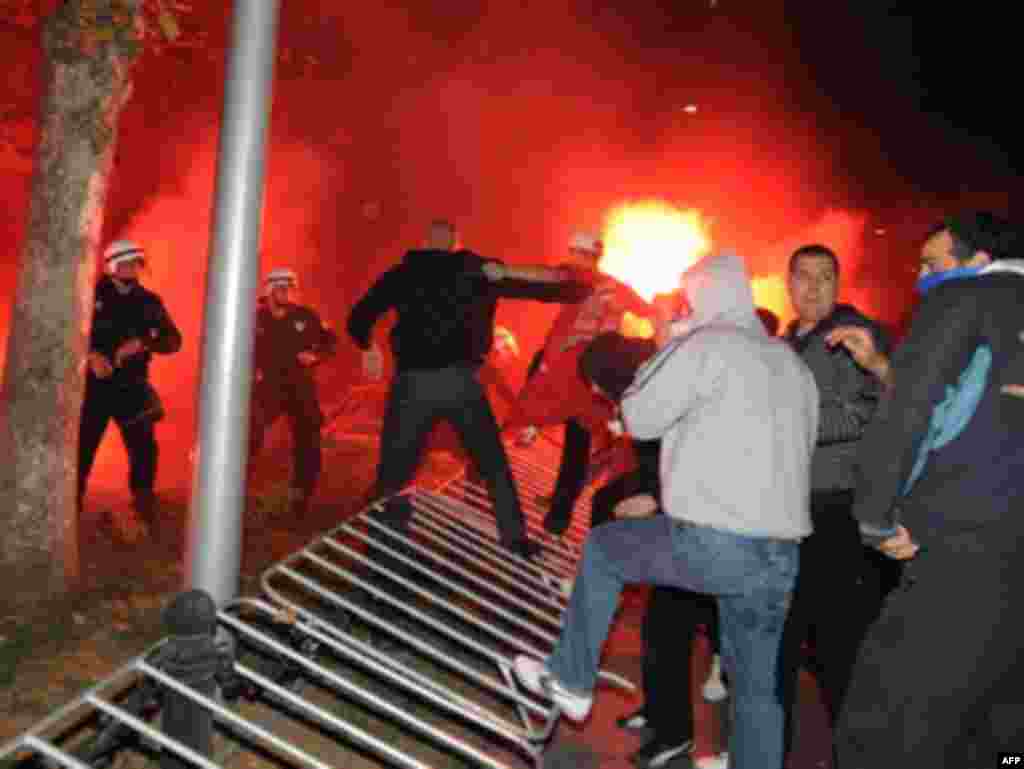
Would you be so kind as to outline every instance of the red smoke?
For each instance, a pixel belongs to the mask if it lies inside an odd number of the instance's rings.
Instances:
[[[762,302],[787,317],[783,280],[789,252],[808,242],[822,242],[838,251],[843,267],[842,298],[894,322],[909,305],[915,250],[923,229],[950,205],[986,204],[975,196],[963,201],[955,173],[940,207],[938,191],[926,200],[879,149],[879,137],[845,124],[833,94],[822,92],[779,3],[681,4],[672,14],[646,7],[627,13],[583,3],[482,4],[473,13],[439,14],[435,3],[343,4],[296,0],[283,4],[280,62],[275,86],[260,267],[289,266],[297,270],[306,297],[343,334],[337,361],[323,368],[325,399],[333,400],[358,378],[359,354],[344,336],[343,324],[353,302],[405,249],[419,244],[432,217],[450,217],[459,224],[465,245],[486,255],[519,263],[564,261],[571,231],[601,228],[607,214],[624,201],[658,198],[710,217],[715,244],[746,256]],[[198,45],[173,54],[145,55],[136,70],[136,87],[121,119],[120,143],[109,193],[105,237],[137,239],[150,253],[148,284],[162,295],[186,337],[181,353],[153,362],[154,379],[167,400],[168,418],[160,427],[162,487],[187,481],[190,469],[184,459],[193,440],[201,326],[225,44],[224,4],[198,3],[188,22],[206,36]],[[4,134],[0,133],[0,185],[6,202],[0,217],[4,269],[0,274],[0,323],[9,311],[27,201],[27,168],[11,170],[4,160]],[[508,301],[499,305],[498,322],[513,330],[523,351],[512,374],[518,378],[555,316],[556,307]],[[124,486],[123,448],[110,436],[101,450],[97,481]],[[18,63],[38,56],[37,44],[2,28],[0,35]],[[24,114],[34,115],[38,91],[11,94]],[[11,83],[37,83],[38,67],[21,67]],[[993,172],[990,189],[1005,189],[1009,180]],[[886,105],[885,123],[897,126],[900,117]],[[919,144],[938,147],[936,138],[922,135]]]

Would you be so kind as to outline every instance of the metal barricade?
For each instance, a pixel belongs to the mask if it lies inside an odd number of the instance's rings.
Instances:
[[[541,554],[529,561],[500,548],[489,496],[482,486],[461,475],[436,492],[414,487],[394,499],[373,505],[267,569],[260,580],[265,598],[239,599],[217,613],[218,638],[231,652],[218,695],[208,697],[171,676],[160,662],[165,640],[0,749],[0,758],[15,767],[24,756],[47,766],[94,767],[107,763],[112,747],[126,745],[152,760],[173,757],[182,765],[231,766],[240,752],[257,757],[257,764],[336,767],[347,750],[387,766],[420,769],[445,765],[513,769],[525,762],[539,768],[559,715],[553,704],[522,690],[510,668],[515,655],[547,656],[556,642],[589,513],[587,496],[581,500],[572,528],[560,539],[543,532],[543,508],[534,497],[553,486],[553,452],[510,448],[509,460],[521,491],[531,537],[541,544]],[[186,699],[216,723],[218,749],[206,757],[156,726],[160,705],[153,692],[169,692]],[[602,671],[603,681],[632,690],[630,682]]]

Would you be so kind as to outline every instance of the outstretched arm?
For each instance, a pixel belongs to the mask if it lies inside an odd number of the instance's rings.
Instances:
[[[571,272],[562,268],[555,268],[544,265],[509,265],[498,262],[486,262],[481,269],[490,281],[495,282],[508,279],[536,282],[553,283],[565,282],[572,279]]]
[[[583,301],[592,292],[592,286],[577,279],[572,270],[538,265],[520,265],[512,266],[496,261],[486,261],[480,268],[487,280],[493,284],[499,296],[506,298],[530,299],[543,302],[572,303]]]

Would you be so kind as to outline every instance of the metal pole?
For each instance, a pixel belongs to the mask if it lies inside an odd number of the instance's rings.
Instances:
[[[199,394],[199,428],[188,543],[189,586],[207,591],[219,606],[237,596],[240,570],[242,513],[244,509],[255,302],[258,279],[258,247],[263,195],[266,142],[280,0],[234,0],[231,47],[228,62],[218,162],[213,230],[210,243],[205,306],[202,379]]]

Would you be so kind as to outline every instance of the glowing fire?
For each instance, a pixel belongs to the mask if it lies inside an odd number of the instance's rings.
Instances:
[[[654,200],[625,204],[614,209],[608,215],[603,233],[605,252],[601,264],[602,271],[627,283],[641,296],[649,301],[657,294],[671,292],[677,288],[681,274],[708,252],[711,244],[707,229],[698,212],[693,210],[683,211],[666,202]]]
[[[756,306],[767,308],[778,316],[783,327],[791,317],[786,284],[785,279],[780,275],[770,275],[752,278],[752,289]]]

